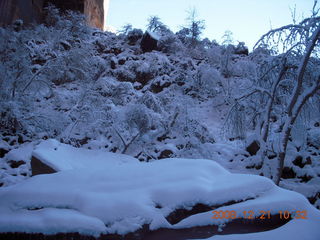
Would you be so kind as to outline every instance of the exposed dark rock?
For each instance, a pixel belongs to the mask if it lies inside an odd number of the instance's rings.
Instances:
[[[276,158],[277,156],[278,155],[274,153],[269,155],[268,154],[268,159],[270,159],[271,160]]]
[[[118,55],[123,52],[123,49],[117,48],[112,48],[108,49],[104,52],[108,54],[113,54],[117,56]]]
[[[280,176],[284,179],[291,179],[296,177],[296,174],[291,167],[284,167],[282,172],[282,176]]]
[[[309,155],[306,159],[306,163],[304,164],[308,165],[311,165],[312,164],[312,160],[310,156]]]
[[[61,233],[53,235],[45,235],[40,233],[36,234],[18,233],[0,233],[0,238],[7,240],[35,239],[48,240],[55,240],[59,239],[68,240],[130,240],[174,240],[197,239],[205,239],[216,235],[239,234],[261,232],[275,229],[284,225],[292,219],[287,219],[281,218],[279,214],[273,215],[269,218],[264,220],[259,218],[251,219],[236,219],[231,222],[227,223],[222,232],[219,230],[219,226],[215,225],[204,226],[180,229],[167,229],[163,228],[153,231],[150,230],[148,225],[143,225],[142,228],[134,232],[125,235],[111,234],[105,234],[95,238],[96,237],[82,235],[78,233]]]
[[[306,162],[303,161],[303,157],[301,156],[297,156],[293,162],[292,162],[294,165],[299,167],[302,168],[306,165]]]
[[[164,150],[160,153],[160,157],[159,155],[158,159],[162,159],[169,158],[173,155],[173,152],[170,150]]]
[[[145,86],[150,80],[154,78],[154,73],[150,72],[136,72],[136,77],[135,81],[136,81],[142,84],[142,86]]]
[[[143,36],[141,42],[140,46],[142,51],[145,52],[150,52],[154,50],[157,50],[158,39],[155,38],[152,34],[147,31]]]
[[[22,135],[18,134],[18,143],[20,144],[24,143],[24,139]]]
[[[17,168],[22,165],[25,164],[26,164],[26,162],[22,160],[17,161],[11,160],[7,162],[9,163],[7,164],[9,164],[11,168]]]
[[[114,69],[112,70],[116,69],[116,63],[114,59],[111,59],[110,65],[111,69]]]
[[[166,88],[170,87],[172,83],[167,81],[168,82],[166,82],[162,84],[159,82],[153,83],[151,86],[151,87],[150,91],[154,93],[159,93],[161,92]]]
[[[60,43],[64,49],[65,50],[67,51],[71,49],[71,46],[68,42],[62,41]]]
[[[314,127],[320,127],[320,122],[316,122],[314,125]]]
[[[308,198],[308,199],[311,204],[315,204],[315,203],[319,198],[320,200],[320,192],[318,192],[313,196]]]
[[[261,164],[255,164],[251,165],[245,167],[248,169],[252,169],[255,168],[256,170],[260,170],[261,169],[263,165]]]
[[[50,174],[58,172],[52,168],[39,160],[39,159],[33,156],[32,155],[31,164],[32,176],[43,174]]]
[[[254,140],[246,149],[247,152],[252,156],[256,155],[257,153],[260,149],[260,143],[256,140]]]
[[[0,148],[0,158],[3,158],[5,155],[6,154],[10,151],[8,149]]]
[[[173,212],[169,214],[166,218],[169,223],[173,225],[176,224],[186,218],[190,216],[195,214],[207,212],[215,209],[214,207],[199,203],[198,203],[189,210],[185,209],[177,209]]]
[[[119,66],[120,65],[124,65],[126,61],[125,59],[121,59],[119,60],[118,61]]]
[[[167,139],[172,139],[166,134],[163,135],[158,137],[157,140],[157,141],[161,142]]]
[[[297,178],[301,179],[301,182],[305,183],[310,181],[313,177],[308,175],[303,175],[305,176],[300,176]]]

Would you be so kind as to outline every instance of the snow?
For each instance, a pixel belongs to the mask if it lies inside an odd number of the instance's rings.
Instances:
[[[160,40],[160,37],[157,33],[147,30],[148,34],[154,39],[158,41]]]
[[[80,148],[77,149],[71,146],[61,143],[54,139],[50,139],[39,144],[33,152],[33,156],[37,158],[41,161],[57,171],[76,169],[83,168],[96,168],[107,167],[111,164],[120,164],[132,162],[137,162],[138,160],[134,158],[129,156],[112,153],[99,150],[80,149]]]
[[[239,212],[252,210],[257,213],[261,210],[269,210],[275,214],[281,211],[307,210],[309,219],[291,221],[283,227],[263,233],[255,233],[251,239],[266,240],[272,236],[295,237],[303,235],[315,240],[320,236],[319,223],[320,212],[310,205],[306,199],[300,194],[276,187],[271,180],[260,176],[230,173],[214,161],[201,159],[167,159],[145,163],[125,155],[105,153],[100,150],[88,150],[76,148],[60,143],[54,140],[48,140],[41,143],[33,153],[43,161],[58,168],[60,172],[53,174],[35,176],[19,184],[0,189],[0,232],[19,232],[52,234],[60,232],[76,232],[96,236],[102,233],[113,233],[124,234],[138,230],[145,224],[150,224],[150,229],[154,230],[163,227],[176,229],[196,226],[219,225],[230,220],[212,220],[210,211],[193,215],[174,225],[170,224],[165,217],[176,209],[189,208],[198,203],[210,205],[220,205],[232,201],[240,202],[226,207],[222,207],[216,210],[233,210]],[[213,237],[212,239],[244,239],[243,235]],[[298,229],[300,235],[294,235]]]

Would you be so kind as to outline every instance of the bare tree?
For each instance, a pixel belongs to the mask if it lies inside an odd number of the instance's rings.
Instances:
[[[186,28],[189,30],[189,35],[191,39],[191,45],[193,45],[194,46],[200,38],[200,37],[202,33],[205,28],[205,21],[198,18],[197,10],[194,8],[192,8],[192,9],[188,11],[187,24]]]
[[[167,30],[167,26],[161,22],[160,18],[157,16],[150,16],[148,20],[147,29],[153,32],[158,32],[162,33],[160,32],[165,31]]]
[[[281,127],[281,141],[278,153],[278,169],[275,178],[276,184],[279,184],[284,166],[284,162],[286,157],[288,144],[291,137],[293,127],[302,110],[306,104],[320,89],[320,72],[315,71],[317,75],[310,79],[306,77],[306,73],[308,65],[312,59],[312,55],[316,56],[318,52],[320,36],[320,17],[318,16],[317,1],[314,1],[312,16],[303,20],[299,23],[290,24],[270,31],[262,36],[255,47],[263,45],[271,48],[277,52],[283,51],[282,62],[278,76],[274,81],[268,94],[269,98],[267,105],[267,110],[264,116],[264,120],[262,126],[262,139],[265,143],[269,140],[269,133],[271,112],[274,111],[275,105],[274,103],[279,94],[279,87],[283,82],[289,80],[285,77],[289,70],[294,72],[289,91],[289,95],[284,103],[286,109],[281,113],[283,120]],[[294,63],[294,67],[288,62],[288,58],[292,58]]]

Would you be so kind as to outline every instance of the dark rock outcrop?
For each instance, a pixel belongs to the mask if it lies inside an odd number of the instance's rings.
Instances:
[[[157,48],[158,40],[159,40],[156,36],[156,35],[152,33],[147,31],[143,36],[141,42],[140,46],[143,52],[150,52],[159,48]]]
[[[258,141],[256,140],[252,142],[246,149],[247,152],[252,156],[256,155],[257,153],[260,149],[260,145]]]
[[[44,163],[34,156],[32,156],[31,163],[32,176],[43,174],[50,174],[58,172],[52,168]]]
[[[3,158],[9,151],[9,150],[4,148],[0,148],[0,158]]]
[[[12,24],[15,20],[20,19],[26,24],[35,23],[39,23],[42,21],[44,13],[43,9],[49,3],[53,4],[57,7],[62,10],[71,10],[78,11],[85,14],[89,25],[97,28],[104,29],[106,16],[108,10],[109,0],[0,0],[0,27]]]

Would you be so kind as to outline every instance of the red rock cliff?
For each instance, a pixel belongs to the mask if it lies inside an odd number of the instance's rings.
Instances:
[[[71,10],[77,10],[84,13],[87,17],[89,25],[99,28],[103,30],[105,25],[106,21],[105,21],[108,9],[109,0],[0,0],[0,26],[4,26],[10,24],[17,19],[22,19],[26,24],[34,22],[40,22],[42,17],[43,11],[42,11],[47,2],[50,2],[54,4],[58,7],[64,10],[70,9]]]
[[[43,0],[0,0],[0,26],[4,26],[10,24],[14,21],[18,19],[22,19],[25,23],[39,22],[41,18],[43,6]]]

